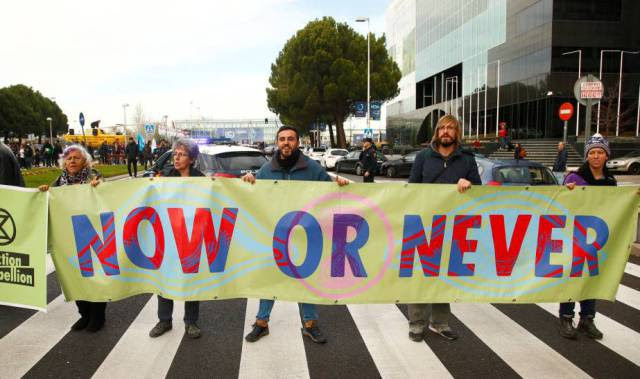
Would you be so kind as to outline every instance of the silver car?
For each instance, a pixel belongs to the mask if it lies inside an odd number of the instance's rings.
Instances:
[[[625,156],[607,161],[606,165],[609,170],[613,172],[626,172],[633,175],[640,175],[640,150],[635,150],[625,155]]]

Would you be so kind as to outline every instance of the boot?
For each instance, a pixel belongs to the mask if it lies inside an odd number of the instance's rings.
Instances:
[[[597,329],[594,323],[594,319],[591,317],[586,318],[581,318],[578,324],[578,330],[586,334],[590,338],[600,340],[603,338],[603,333]]]
[[[577,332],[573,325],[573,318],[566,316],[560,316],[559,323],[559,334],[563,337],[569,339],[577,339]]]

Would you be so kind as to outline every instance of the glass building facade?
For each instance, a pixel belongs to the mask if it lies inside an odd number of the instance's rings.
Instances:
[[[401,94],[387,104],[387,133],[391,142],[401,144],[419,144],[429,139],[435,122],[444,114],[455,114],[463,123],[466,137],[492,138],[496,135],[498,122],[506,122],[513,138],[557,138],[562,136],[563,125],[556,115],[559,105],[565,101],[573,101],[573,84],[578,79],[579,54],[562,55],[571,51],[582,50],[581,74],[591,73],[599,77],[601,50],[640,50],[640,30],[637,25],[640,14],[640,2],[631,0],[396,0],[387,8],[387,38],[389,50],[402,69]],[[622,113],[635,114],[638,98],[640,56],[625,55],[623,69]],[[602,78],[606,89],[618,88],[620,53],[603,53]],[[581,107],[581,118],[574,116],[570,123],[570,135],[584,132],[585,107]],[[635,134],[635,117],[625,117],[620,134]],[[609,111],[606,126],[601,116],[602,132],[611,135],[611,115]],[[407,51],[413,49],[415,59],[410,66],[405,64]],[[404,29],[397,25],[404,19],[416,16]],[[609,104],[617,101],[617,93],[610,92]],[[400,60],[398,49],[404,50]],[[414,43],[406,43],[411,38],[415,38]]]

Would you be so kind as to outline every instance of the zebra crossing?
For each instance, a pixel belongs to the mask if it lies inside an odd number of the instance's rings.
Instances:
[[[277,302],[271,317],[270,334],[256,343],[248,343],[242,338],[251,328],[258,306],[257,299],[210,301],[201,303],[199,324],[204,332],[202,338],[194,341],[183,336],[183,302],[175,302],[173,330],[158,338],[148,338],[148,333],[157,320],[157,301],[155,296],[139,295],[107,306],[107,324],[100,333],[72,332],[68,330],[78,316],[74,305],[64,302],[51,261],[47,263],[49,289],[47,313],[2,306],[0,310],[0,378],[39,377],[147,378],[168,377],[266,377],[289,378],[359,377],[407,378],[442,377],[554,377],[571,378],[594,377],[640,377],[640,259],[632,256],[622,279],[616,302],[598,302],[597,324],[606,337],[599,342],[582,336],[576,341],[565,340],[556,333],[558,304],[452,304],[451,326],[461,335],[457,341],[448,341],[430,334],[423,343],[416,343],[407,339],[407,306],[387,304],[319,306],[320,325],[330,341],[324,345],[316,345],[301,336],[298,308],[295,303]]]

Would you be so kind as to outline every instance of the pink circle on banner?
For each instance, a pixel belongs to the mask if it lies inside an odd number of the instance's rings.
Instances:
[[[301,210],[306,212],[324,202],[339,199],[345,199],[359,202],[370,208],[380,219],[384,225],[387,236],[387,256],[382,268],[373,279],[370,280],[364,287],[356,289],[350,292],[339,294],[329,293],[315,287],[303,279],[298,279],[306,288],[315,294],[322,297],[334,299],[340,299],[352,297],[360,294],[364,292],[381,281],[385,273],[391,264],[393,259],[393,232],[391,223],[384,212],[374,203],[370,199],[350,193],[331,193],[315,199]],[[335,288],[339,288],[339,284],[352,284],[363,279],[357,278],[332,278],[331,281],[337,283],[327,287]]]

